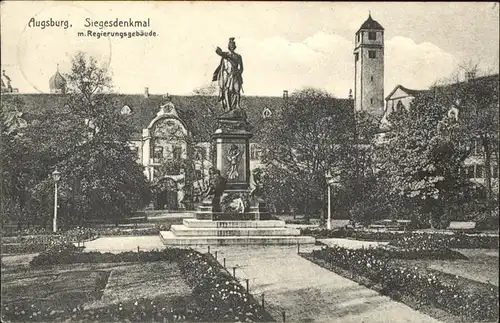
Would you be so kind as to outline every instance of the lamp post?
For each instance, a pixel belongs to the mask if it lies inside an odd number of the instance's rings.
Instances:
[[[54,195],[54,208],[53,227],[53,231],[54,233],[57,232],[57,218],[58,198],[58,181],[60,180],[61,174],[57,169],[52,173],[52,177],[54,181],[55,186]]]
[[[325,175],[328,187],[328,209],[327,214],[327,229],[330,230],[331,228],[331,183],[333,178],[331,174],[330,170],[328,170]]]

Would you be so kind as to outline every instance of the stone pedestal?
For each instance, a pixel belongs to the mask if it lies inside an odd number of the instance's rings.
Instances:
[[[166,246],[172,246],[221,245],[280,245],[314,244],[316,240],[312,237],[304,236],[300,236],[300,230],[292,228],[287,228],[284,221],[274,220],[233,220],[221,221],[190,219],[183,219],[183,225],[171,225],[171,231],[160,231],[160,237]]]
[[[239,213],[229,212],[214,212],[214,207],[211,200],[205,199],[197,210],[195,219],[184,219],[183,225],[171,225],[171,231],[160,231],[160,236],[165,246],[222,245],[278,244],[282,245],[297,244],[314,244],[316,240],[312,237],[300,236],[300,230],[286,227],[284,221],[272,220],[265,204],[261,199],[254,197],[244,211]],[[216,149],[215,159],[213,165],[220,171],[220,175],[227,180],[221,202],[226,196],[230,199],[249,195],[251,191],[250,182],[250,161],[249,140],[252,136],[247,123],[241,117],[223,118],[219,119],[219,126],[212,136]]]
[[[251,132],[247,131],[247,125],[244,121],[235,119],[220,119],[218,128],[212,136],[212,140],[216,143],[216,159],[214,165],[220,172],[223,177],[227,179],[226,188],[226,192],[246,192],[250,186],[250,163],[249,140],[252,136]]]

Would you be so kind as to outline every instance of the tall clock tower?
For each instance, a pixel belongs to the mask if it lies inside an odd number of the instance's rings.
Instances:
[[[367,20],[361,26],[355,35],[354,62],[355,60],[355,89],[354,93],[355,109],[359,111],[364,111],[368,112],[378,119],[382,117],[384,110],[384,29],[377,21],[373,20],[370,14]]]

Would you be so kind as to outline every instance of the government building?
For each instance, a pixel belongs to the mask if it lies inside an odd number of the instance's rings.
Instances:
[[[215,128],[215,119],[208,108],[217,106],[217,97],[196,95],[188,96],[152,95],[146,86],[140,94],[109,94],[116,108],[128,119],[134,130],[131,136],[130,147],[135,153],[137,160],[144,168],[144,174],[154,187],[155,195],[153,207],[157,209],[181,209],[185,207],[185,199],[187,192],[197,197],[204,190],[209,169],[212,165],[212,157],[211,135]],[[339,104],[348,105],[357,111],[366,111],[383,124],[387,122],[387,117],[398,105],[407,107],[419,91],[409,89],[399,85],[384,99],[384,28],[370,16],[354,35],[354,98],[349,92],[349,98],[337,99]],[[246,111],[248,120],[253,127],[253,137],[250,144],[250,165],[251,171],[260,165],[260,156],[259,137],[262,127],[268,126],[275,115],[279,114],[280,109],[286,109],[288,94],[286,90],[274,97],[258,96],[242,96],[241,105]],[[3,71],[1,89],[3,95],[18,95],[24,100],[25,105],[22,112],[26,115],[43,113],[48,107],[64,106],[68,100],[67,82],[58,69],[49,80],[50,93],[28,94],[19,93],[12,85],[9,77]],[[482,177],[481,160],[472,158],[465,167],[471,178]],[[194,169],[187,175],[186,160],[194,161]],[[193,188],[185,187],[187,177],[193,178]],[[498,177],[498,161],[493,166],[493,177]],[[160,166],[166,164],[170,165],[166,171],[160,172]],[[498,74],[487,79],[498,83]]]

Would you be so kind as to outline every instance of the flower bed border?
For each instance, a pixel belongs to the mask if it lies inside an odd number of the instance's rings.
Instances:
[[[325,269],[333,272],[343,277],[375,291],[380,294],[402,303],[413,309],[428,315],[440,321],[446,322],[446,318],[452,318],[454,323],[468,323],[468,320],[464,320],[460,317],[452,314],[442,309],[425,304],[420,304],[417,300],[407,297],[402,297],[398,294],[383,293],[385,292],[380,284],[375,284],[367,278],[363,276],[355,274],[349,270],[333,265],[325,260],[313,257],[311,253],[299,253],[300,256],[309,261]]]
[[[379,257],[369,249],[352,250],[336,246],[332,248],[328,247],[318,251],[314,251],[308,256],[300,255],[316,264],[320,260],[329,265],[323,267],[375,290],[398,301],[406,301],[405,304],[410,305],[417,309],[421,307],[431,307],[435,310],[442,310],[467,322],[471,319],[477,320],[496,321],[499,315],[498,309],[499,297],[497,288],[491,288],[491,294],[471,294],[454,285],[444,283],[434,275],[418,271],[403,265],[395,263],[391,259]]]
[[[194,309],[178,308],[160,312],[160,306],[156,307],[154,300],[142,298],[127,303],[135,302],[132,310],[127,311],[131,317],[123,316],[127,313],[122,312],[122,304],[115,304],[103,310],[85,310],[81,307],[60,311],[56,311],[35,306],[19,306],[15,308],[3,308],[2,317],[10,320],[26,319],[33,320],[47,320],[47,318],[60,321],[69,318],[77,320],[96,320],[103,317],[111,321],[138,320],[146,316],[151,320],[160,322],[167,317],[167,322],[174,321],[203,321],[232,322],[236,320],[255,322],[274,322],[272,316],[262,308],[251,294],[246,292],[243,286],[233,277],[210,255],[202,254],[196,251],[188,249],[168,248],[162,251],[134,252],[124,252],[117,254],[94,252],[81,252],[73,244],[62,244],[53,247],[37,256],[30,262],[30,266],[39,266],[59,264],[113,262],[140,262],[163,261],[176,261],[187,283],[193,287],[192,295],[199,308]],[[220,297],[207,298],[207,294]]]
[[[198,304],[202,304],[205,311],[202,316],[210,322],[228,322],[241,321],[246,322],[248,318],[252,322],[275,322],[274,318],[266,311],[261,307],[252,294],[247,292],[237,279],[232,276],[211,254],[203,254],[189,248],[182,259],[178,263],[187,283],[193,287],[193,295]]]

